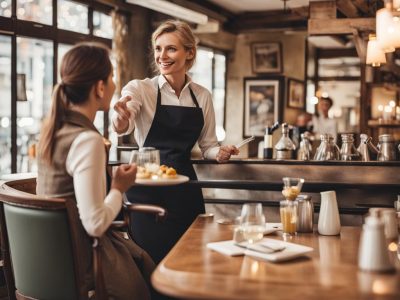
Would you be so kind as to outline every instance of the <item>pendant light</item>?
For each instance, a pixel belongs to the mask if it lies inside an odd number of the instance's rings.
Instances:
[[[370,33],[367,48],[367,53],[366,64],[370,64],[374,67],[379,67],[381,64],[386,63],[386,59],[385,54],[380,45],[375,35]]]
[[[377,11],[376,16],[376,29],[377,39],[383,50],[386,53],[395,51],[395,48],[400,48],[400,19],[397,15],[399,14],[393,9],[400,9],[400,0],[392,1],[385,1],[385,7]]]

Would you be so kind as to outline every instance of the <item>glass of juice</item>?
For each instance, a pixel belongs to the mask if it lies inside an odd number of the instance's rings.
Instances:
[[[280,213],[283,230],[283,235],[294,235],[296,232],[297,214],[298,216],[297,207],[297,202],[293,200],[295,200],[300,193],[305,179],[301,178],[285,177],[283,179],[284,186],[283,187],[282,193],[285,198],[286,199],[280,202]]]

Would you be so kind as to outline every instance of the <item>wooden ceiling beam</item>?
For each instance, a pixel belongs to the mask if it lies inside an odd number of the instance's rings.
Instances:
[[[350,18],[346,19],[308,19],[308,31],[309,35],[320,35],[343,34],[353,34],[354,29],[362,31],[366,31],[370,32],[375,30],[376,25],[375,18]]]
[[[349,18],[356,18],[361,17],[361,16],[357,8],[352,1],[346,0],[337,0],[336,3],[337,9],[344,15]]]

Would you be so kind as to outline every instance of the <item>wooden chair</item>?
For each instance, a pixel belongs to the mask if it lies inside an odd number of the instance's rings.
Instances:
[[[41,197],[34,195],[36,187],[36,178],[5,182],[0,188],[0,216],[1,248],[9,299],[90,299],[93,295],[93,291],[90,291],[85,282],[85,269],[84,254],[87,250],[82,242],[82,234],[85,234],[80,221],[76,204],[73,200]],[[95,286],[94,299],[107,299],[102,276],[99,239],[91,238],[93,242],[93,262]],[[166,214],[165,210],[159,206],[125,204],[125,210],[156,214],[158,218],[164,218]],[[128,215],[124,221],[116,222],[115,227],[121,227],[127,226]]]

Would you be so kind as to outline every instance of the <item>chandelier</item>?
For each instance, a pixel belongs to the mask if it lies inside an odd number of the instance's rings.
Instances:
[[[384,8],[380,9],[376,12],[376,35],[370,35],[367,48],[367,64],[371,64],[373,67],[377,67],[386,62],[385,53],[394,52],[396,48],[400,48],[400,0],[386,0]]]

